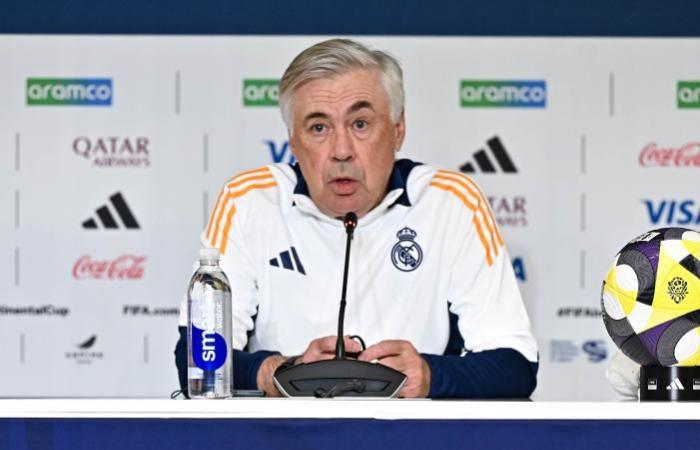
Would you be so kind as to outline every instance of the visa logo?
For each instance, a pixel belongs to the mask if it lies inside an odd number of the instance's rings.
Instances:
[[[516,278],[524,283],[527,279],[524,262],[522,257],[517,257],[512,259],[512,265]]]
[[[582,349],[588,356],[590,362],[596,363],[604,361],[607,357],[608,353],[605,342],[601,340],[592,340],[586,341],[582,344]]]
[[[662,200],[658,201],[650,200],[642,200],[646,208],[651,224],[684,225],[692,224],[700,225],[700,204],[694,200]]]
[[[278,142],[271,140],[263,141],[267,146],[271,156],[272,161],[275,163],[285,163],[294,164],[296,160],[290,149],[288,141]]]

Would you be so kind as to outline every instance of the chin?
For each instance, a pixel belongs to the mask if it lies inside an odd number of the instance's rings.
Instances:
[[[343,216],[349,212],[354,212],[360,216],[362,211],[360,211],[362,208],[356,200],[351,200],[349,201],[339,201],[335,202],[332,206],[332,210],[336,213],[335,216]]]

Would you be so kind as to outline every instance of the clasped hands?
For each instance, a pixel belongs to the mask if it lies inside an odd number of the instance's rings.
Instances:
[[[344,340],[346,352],[351,353],[359,353],[358,360],[368,362],[375,361],[403,373],[407,376],[407,381],[397,396],[405,398],[425,398],[429,394],[431,374],[428,364],[409,341],[401,340],[385,340],[370,346],[360,353],[361,347],[357,341],[345,335]],[[296,359],[296,364],[313,362],[335,358],[336,336],[327,336],[311,341],[305,352]],[[274,384],[273,379],[274,371],[288,358],[280,355],[274,355],[265,359],[261,365],[257,375],[257,382],[258,388],[266,392],[268,396],[281,396]]]

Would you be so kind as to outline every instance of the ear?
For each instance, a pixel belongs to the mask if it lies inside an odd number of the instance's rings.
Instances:
[[[402,110],[401,114],[398,121],[394,124],[394,128],[395,148],[397,152],[401,149],[405,136],[406,131],[405,124],[405,117],[404,110]]]
[[[296,146],[294,140],[294,136],[290,129],[287,129],[287,130],[289,149],[292,153],[292,154],[298,161],[296,150]]]

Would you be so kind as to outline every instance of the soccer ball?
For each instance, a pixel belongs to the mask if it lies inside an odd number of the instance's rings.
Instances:
[[[700,366],[700,233],[685,228],[664,228],[647,232],[631,241],[619,252],[602,285],[601,299],[604,323],[609,334],[623,353],[641,365],[670,366]]]

